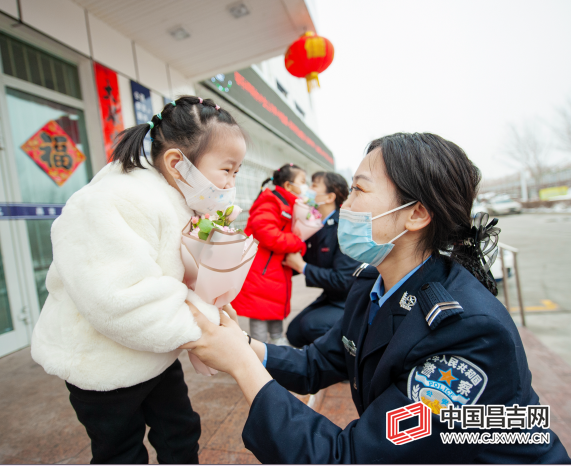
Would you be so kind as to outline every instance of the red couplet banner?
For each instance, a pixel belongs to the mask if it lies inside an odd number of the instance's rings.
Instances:
[[[116,73],[108,68],[96,62],[95,61],[94,66],[96,85],[99,98],[100,114],[103,131],[104,143],[108,160],[110,160],[112,153],[112,146],[116,137],[124,128],[121,110],[121,102],[119,92],[118,82]]]

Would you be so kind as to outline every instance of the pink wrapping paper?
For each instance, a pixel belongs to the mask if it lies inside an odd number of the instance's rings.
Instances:
[[[181,243],[181,255],[185,271],[183,280],[189,289],[194,291],[206,304],[212,305],[219,309],[228,304],[237,296],[242,287],[258,249],[259,242],[241,232],[222,231],[215,228],[211,231],[206,241],[200,239],[190,233],[191,222],[182,230]],[[213,375],[218,372],[203,364],[196,356],[189,352],[189,358],[197,373],[204,375]]]
[[[323,227],[322,220],[321,218],[317,219],[308,219],[308,214],[311,214],[312,208],[299,199],[295,203],[293,210],[292,227],[292,232],[304,241],[305,241],[312,236]]]

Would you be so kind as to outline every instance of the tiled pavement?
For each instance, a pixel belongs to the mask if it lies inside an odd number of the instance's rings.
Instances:
[[[76,464],[88,463],[91,457],[89,440],[68,401],[68,393],[63,382],[56,377],[46,375],[44,371],[31,360],[29,348],[0,359],[0,463],[24,464],[35,463],[47,463]],[[201,416],[202,428],[200,463],[258,463],[254,456],[244,447],[241,437],[241,432],[248,413],[248,408],[237,385],[231,377],[221,373],[209,378],[196,375],[185,354],[181,356],[190,398],[194,408]],[[571,378],[571,367],[547,348],[530,332],[525,329],[520,329],[533,377],[533,385],[543,404],[552,405],[552,427],[571,452],[571,402],[568,395]],[[338,384],[320,392],[312,401],[314,408],[342,428],[358,416],[350,398],[349,384]],[[300,277],[296,277],[292,305],[292,314],[296,313],[316,295],[315,290],[304,289]],[[156,464],[156,457],[152,448],[147,442],[151,462]],[[309,397],[301,397],[306,403]]]

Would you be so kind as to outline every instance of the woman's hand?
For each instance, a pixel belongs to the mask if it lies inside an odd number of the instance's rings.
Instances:
[[[253,402],[256,395],[263,386],[272,379],[260,361],[259,357],[253,349],[248,345],[248,338],[242,331],[236,322],[231,319],[222,312],[220,314],[221,322],[220,326],[213,325],[193,304],[188,304],[198,325],[202,331],[202,335],[200,339],[194,342],[188,342],[180,348],[191,350],[204,364],[210,367],[229,374],[237,381],[249,404]]]
[[[290,253],[286,255],[283,264],[284,265],[289,267],[301,274],[302,273],[306,264],[302,257],[301,253]]]

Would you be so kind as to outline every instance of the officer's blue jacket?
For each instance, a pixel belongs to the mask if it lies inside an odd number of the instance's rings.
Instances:
[[[344,316],[327,334],[302,349],[268,345],[267,368],[274,379],[264,386],[253,401],[243,433],[244,444],[262,463],[567,463],[571,460],[555,433],[545,428],[512,431],[550,433],[548,444],[444,444],[439,433],[454,432],[491,432],[478,429],[462,430],[460,422],[443,423],[435,412],[473,405],[539,405],[538,397],[531,387],[531,376],[520,336],[506,308],[464,268],[442,256],[433,256],[385,302],[369,326],[370,292],[377,275],[366,269],[354,283],[347,300]],[[295,398],[287,390],[302,394],[314,393],[323,388],[347,379],[351,382],[352,396],[360,417],[342,429]],[[431,435],[397,446],[387,439],[387,412],[420,401],[431,407]]]
[[[339,216],[339,211],[337,209],[325,223],[323,227],[306,241],[307,250],[304,256],[304,260],[307,264],[304,271],[307,287],[323,288],[323,292],[312,305],[316,307],[325,303],[333,304],[339,307],[343,308],[346,299],[353,282],[352,274],[359,265],[359,263],[341,252],[339,246],[337,235]]]

